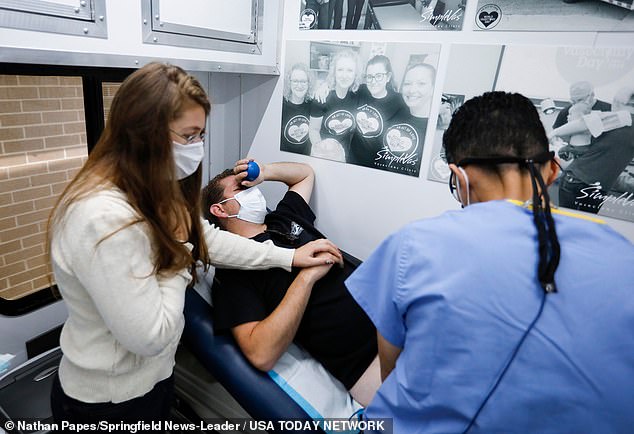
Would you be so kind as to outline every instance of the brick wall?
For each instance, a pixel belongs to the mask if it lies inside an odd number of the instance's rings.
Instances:
[[[56,198],[85,161],[87,153],[83,103],[82,83],[80,77],[69,77],[0,75],[0,298],[14,299],[37,291],[50,285],[48,261],[44,246],[47,218]]]

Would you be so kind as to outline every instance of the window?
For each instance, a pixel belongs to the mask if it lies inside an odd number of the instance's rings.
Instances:
[[[2,70],[13,70],[17,73],[0,75],[0,314],[9,315],[19,313],[50,301],[55,294],[45,244],[48,216],[59,195],[83,164],[102,130],[107,110],[118,85],[112,78],[122,79],[131,71],[127,70],[105,71],[94,71],[75,68],[71,71],[39,65],[5,65]]]

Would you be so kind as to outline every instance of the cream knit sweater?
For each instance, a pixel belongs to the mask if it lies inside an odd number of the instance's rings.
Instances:
[[[60,340],[63,356],[59,369],[60,381],[66,394],[83,402],[120,402],[144,395],[158,382],[170,376],[175,362],[175,353],[184,325],[183,309],[185,289],[192,278],[186,269],[172,276],[157,276],[153,271],[153,249],[145,224],[135,224],[104,238],[134,219],[136,214],[121,192],[114,187],[90,195],[70,206],[63,220],[52,235],[51,254],[55,279],[68,308],[69,316],[63,328]],[[231,268],[259,268],[282,267],[290,271],[294,251],[252,241],[218,229],[204,221],[203,227],[212,263],[217,266]]]

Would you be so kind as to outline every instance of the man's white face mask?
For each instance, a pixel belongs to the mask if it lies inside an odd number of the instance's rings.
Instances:
[[[260,224],[264,222],[267,212],[266,199],[257,187],[252,187],[238,193],[233,197],[222,200],[217,204],[221,204],[230,200],[234,199],[239,203],[240,207],[238,214],[229,215],[230,218],[235,217],[239,219],[253,223]]]
[[[204,143],[202,140],[194,143],[184,145],[174,141],[173,144],[173,151],[177,180],[181,180],[189,176],[194,173],[202,161],[204,156]]]

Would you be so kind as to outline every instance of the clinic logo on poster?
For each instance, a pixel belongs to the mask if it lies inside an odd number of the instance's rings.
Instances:
[[[358,109],[356,116],[357,128],[361,135],[366,138],[372,138],[380,136],[383,131],[383,119],[379,111],[373,107],[368,105],[364,105]]]
[[[501,20],[502,12],[498,6],[494,4],[488,4],[481,7],[478,11],[475,18],[477,26],[481,29],[486,30],[494,29],[493,28],[498,25]]]
[[[450,9],[445,11],[441,14],[434,15],[433,9],[427,8],[421,12],[421,22],[428,22],[435,26],[442,25],[443,28],[448,29],[461,30],[464,13],[463,8],[455,9]]]
[[[349,111],[345,110],[338,110],[328,116],[324,122],[327,132],[335,136],[340,136],[348,133],[352,131],[355,127],[355,121],[353,115]]]
[[[417,131],[409,124],[404,123],[391,126],[386,132],[383,139],[383,149],[377,152],[375,160],[375,164],[380,167],[385,167],[397,171],[406,173],[415,171],[417,176],[420,162],[419,147],[420,140]]]
[[[284,129],[284,136],[289,143],[296,144],[301,144],[305,143],[308,139],[309,127],[309,122],[306,116],[301,115],[297,115],[289,120],[286,125]]]
[[[317,13],[313,9],[307,8],[302,11],[300,15],[299,28],[301,30],[305,30],[312,29],[316,26],[317,22]]]

